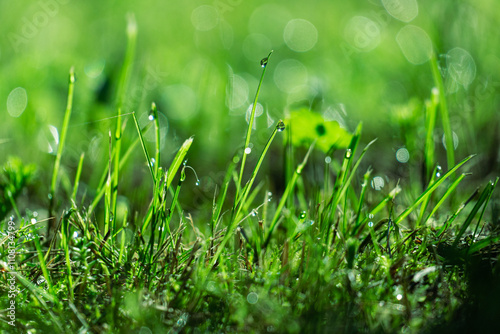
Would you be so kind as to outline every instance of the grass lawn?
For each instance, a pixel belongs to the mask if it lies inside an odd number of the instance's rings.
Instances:
[[[396,333],[497,333],[500,310],[500,199],[496,188],[499,174],[500,40],[496,23],[500,21],[499,5],[490,0],[466,1],[388,0],[351,3],[324,0],[279,2],[230,0],[175,2],[25,0],[1,1],[0,76],[0,271],[0,331],[7,333]]]

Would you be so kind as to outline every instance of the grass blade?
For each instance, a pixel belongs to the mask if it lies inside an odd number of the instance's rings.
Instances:
[[[480,209],[484,203],[483,213],[487,204],[496,185],[496,181],[495,183],[490,183],[486,186],[472,210],[462,225],[458,233],[455,237],[454,244],[453,242],[453,247],[456,247],[462,236],[465,232]],[[482,216],[482,212],[478,220],[478,226]]]
[[[448,169],[451,170],[455,164],[454,149],[454,143],[453,134],[450,121],[448,105],[447,106],[446,94],[441,73],[440,73],[435,53],[432,54],[430,62],[434,81],[436,85],[439,92],[439,104],[442,122],[443,127],[445,136],[445,144],[447,157],[447,161]]]
[[[431,195],[442,183],[464,164],[471,159],[473,155],[467,157],[460,162],[454,167],[441,177],[439,178],[426,189],[409,208],[406,209],[395,219],[394,224],[398,224],[412,212],[417,208],[420,203],[425,200],[426,197]]]
[[[62,154],[64,147],[68,130],[69,123],[72,111],[74,91],[75,81],[75,74],[74,67],[71,67],[69,74],[69,80],[68,95],[66,109],[61,130],[61,134],[60,138],[53,171],[49,195],[49,217],[53,216],[54,203],[55,199],[55,195]],[[51,220],[49,220],[49,234],[51,227]]]
[[[252,107],[251,113],[246,135],[245,140],[244,150],[241,163],[240,171],[238,181],[239,186],[241,187],[246,160],[248,154],[244,151],[248,148],[250,142],[251,134],[255,117],[255,113],[257,105],[258,98],[260,93],[260,91],[266,70],[268,62],[273,52],[272,50],[265,59],[261,60],[261,65],[263,69]],[[238,198],[238,193],[235,197]]]

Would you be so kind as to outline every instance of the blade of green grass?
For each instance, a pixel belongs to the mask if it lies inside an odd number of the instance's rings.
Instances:
[[[281,132],[284,128],[284,124],[282,120],[279,120],[266,144],[252,173],[251,177],[244,188],[241,198],[236,205],[237,207],[226,230],[226,234],[220,244],[217,251],[211,260],[211,266],[213,266],[224,249],[226,244],[232,236],[237,224],[241,219],[241,211],[245,204],[250,191],[266,155],[277,132]]]
[[[431,99],[426,104],[426,138],[424,150],[426,174],[425,177],[425,182],[431,179],[435,158],[435,150],[434,135],[436,119],[436,113],[437,107],[439,103],[439,89],[432,89],[431,94]]]
[[[280,201],[277,207],[269,228],[264,239],[264,242],[261,249],[266,249],[270,241],[272,234],[278,223],[282,213],[283,209],[288,198],[292,193],[298,178],[301,174],[303,169],[304,168],[313,149],[314,142],[310,147],[303,160],[297,167],[291,179],[287,185]]]
[[[262,72],[261,77],[259,83],[254,100],[252,107],[250,118],[245,139],[244,151],[243,153],[240,170],[238,181],[239,186],[241,187],[243,176],[246,160],[248,154],[245,151],[249,146],[254,121],[258,98],[260,93],[260,91],[266,70],[268,62],[273,52],[272,50],[265,59],[261,60]],[[235,197],[238,198],[238,192]]]
[[[60,138],[54,166],[49,194],[49,217],[53,216],[54,203],[55,199],[55,194],[57,185],[57,181],[60,167],[62,154],[64,147],[68,130],[69,123],[72,111],[75,81],[75,74],[74,67],[71,67],[69,74],[69,80],[68,95],[66,109],[62,125]],[[51,225],[49,222],[49,233]]]
[[[85,154],[83,152],[80,157],[75,178],[73,191],[71,196],[72,202],[75,207],[76,204],[76,197],[79,185],[83,164]]]
[[[455,239],[452,245],[455,248],[460,240],[460,239],[467,229],[482,206],[484,205],[483,212],[488,202],[492,192],[496,185],[496,181],[495,183],[490,183],[486,186],[472,210],[469,214],[467,218],[463,223],[459,231],[455,237]],[[482,212],[478,220],[478,225],[482,216]]]
[[[426,197],[431,195],[442,183],[464,164],[471,159],[473,155],[467,157],[460,162],[446,173],[429,186],[417,199],[410,207],[406,209],[395,219],[394,224],[398,224],[419,206],[420,203],[425,200]]]
[[[439,92],[439,104],[442,122],[443,127],[445,136],[445,144],[447,157],[447,161],[448,169],[451,170],[455,164],[453,134],[451,127],[450,119],[445,90],[442,77],[438,67],[437,58],[433,51],[430,62],[434,81],[436,85]]]
[[[466,176],[471,174],[465,173],[463,173],[450,185],[445,193],[434,207],[431,212],[423,222],[424,226],[428,220],[435,214],[440,207],[451,194],[455,192],[457,187],[460,183]],[[419,224],[417,224],[417,229],[419,226]]]
[[[151,164],[151,159],[144,141],[140,127],[136,116],[134,111],[132,115],[135,124],[139,137],[143,152],[145,156],[148,167],[150,171],[153,182],[154,186],[155,185],[157,181],[155,175],[155,173]]]
[[[55,297],[52,280],[49,274],[44,256],[42,252],[39,240],[39,236],[38,235],[34,237],[34,242],[38,257],[42,271],[42,273],[48,285],[48,289],[50,294]]]

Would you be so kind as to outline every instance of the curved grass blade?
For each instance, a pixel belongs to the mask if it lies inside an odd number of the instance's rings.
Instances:
[[[398,224],[399,223],[418,207],[418,205],[424,201],[426,197],[431,195],[442,183],[464,164],[471,159],[475,155],[472,155],[467,157],[460,162],[454,167],[441,177],[429,186],[417,199],[410,207],[405,210],[395,219],[394,224]]]
[[[491,194],[496,185],[497,182],[494,183],[490,183],[486,186],[472,210],[462,225],[461,228],[456,236],[452,246],[456,247],[461,238],[482,206],[484,205],[483,209],[479,217],[478,222],[478,226],[488,202],[491,197]]]

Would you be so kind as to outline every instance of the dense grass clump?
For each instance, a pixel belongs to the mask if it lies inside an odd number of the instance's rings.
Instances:
[[[259,97],[268,84],[266,74],[277,54],[272,51],[254,66],[262,70],[247,119],[247,127],[236,146],[227,141],[227,151],[236,152],[224,161],[225,168],[213,183],[213,193],[196,192],[203,184],[196,171],[201,164],[192,147],[203,147],[206,139],[194,133],[178,140],[174,150],[165,150],[161,104],[152,102],[146,120],[127,106],[127,91],[132,81],[137,33],[135,20],[130,16],[124,60],[118,75],[114,101],[105,106],[114,112],[97,159],[78,152],[72,164],[65,162],[66,142],[73,134],[71,123],[79,92],[74,67],[69,71],[68,92],[57,149],[53,154],[53,169],[48,173],[13,156],[4,162],[0,176],[0,265],[2,269],[0,286],[6,297],[0,300],[0,327],[8,333],[84,333],[271,332],[281,333],[424,332],[495,332],[500,299],[500,229],[495,189],[499,178],[486,182],[468,181],[475,157],[472,151],[461,157],[455,150],[444,79],[436,55],[429,56],[431,79],[425,87],[425,102],[411,100],[399,108],[399,124],[412,151],[421,160],[408,164],[398,181],[376,175],[368,160],[380,147],[376,138],[367,138],[360,122],[352,133],[335,121],[322,118],[312,105],[301,105],[284,115],[283,119],[270,119],[264,140],[255,140]],[[84,175],[90,159],[100,160],[98,176]],[[28,194],[42,188],[44,195],[31,210]],[[435,136],[438,126],[442,126],[445,165]],[[405,147],[395,156],[406,164]],[[51,176],[50,180],[39,180],[38,173]],[[200,169],[210,170],[210,162]]]

